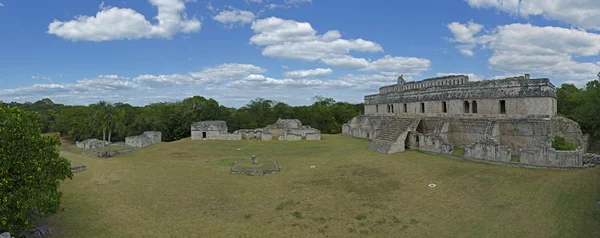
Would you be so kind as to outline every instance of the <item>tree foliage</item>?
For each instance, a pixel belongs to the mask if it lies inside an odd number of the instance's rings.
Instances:
[[[585,133],[591,134],[593,136],[600,136],[600,82],[596,80],[587,83],[585,88],[580,89],[571,84],[564,84],[559,88],[557,90],[557,106],[558,114],[571,119],[577,122]]]
[[[61,194],[58,190],[60,181],[72,177],[69,161],[59,155],[58,146],[60,142],[58,136],[43,136],[38,122],[39,116],[32,112],[27,112],[12,106],[0,106],[0,231],[8,231],[15,234],[19,234],[33,225],[32,220],[34,216],[48,216],[58,211]]]

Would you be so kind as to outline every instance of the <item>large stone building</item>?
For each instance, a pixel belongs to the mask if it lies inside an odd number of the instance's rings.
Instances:
[[[344,134],[372,140],[370,148],[381,153],[393,153],[411,149],[442,154],[457,154],[470,159],[505,163],[552,167],[581,167],[583,154],[587,148],[588,137],[582,133],[576,122],[565,118],[556,117],[556,91],[549,79],[531,79],[528,75],[498,80],[490,80],[470,82],[467,75],[454,75],[428,79],[416,82],[405,82],[401,76],[397,84],[381,87],[379,94],[365,96],[365,115],[354,118],[343,126],[342,130]],[[569,151],[557,151],[550,145],[555,136],[560,136],[577,145],[577,150]]]

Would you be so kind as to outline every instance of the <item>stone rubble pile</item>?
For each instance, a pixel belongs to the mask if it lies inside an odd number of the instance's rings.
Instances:
[[[600,155],[591,153],[585,153],[583,157],[583,161],[584,167],[593,167],[596,165],[600,165]]]
[[[13,238],[9,232],[2,232],[4,233],[0,233],[0,238]]]

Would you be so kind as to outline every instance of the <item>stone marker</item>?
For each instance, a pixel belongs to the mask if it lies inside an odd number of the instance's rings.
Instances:
[[[252,155],[252,164],[255,165],[256,165],[257,161],[256,155]]]

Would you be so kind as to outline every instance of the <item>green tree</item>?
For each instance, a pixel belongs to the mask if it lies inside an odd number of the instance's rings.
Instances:
[[[61,181],[67,178],[72,178],[69,161],[60,156],[58,149],[60,142],[57,136],[42,136],[40,126],[37,121],[39,117],[33,112],[28,112],[11,106],[1,106],[0,111],[0,231],[7,231],[18,235],[23,231],[32,227],[34,217],[44,217],[56,213],[59,209],[61,194],[58,189]]]

